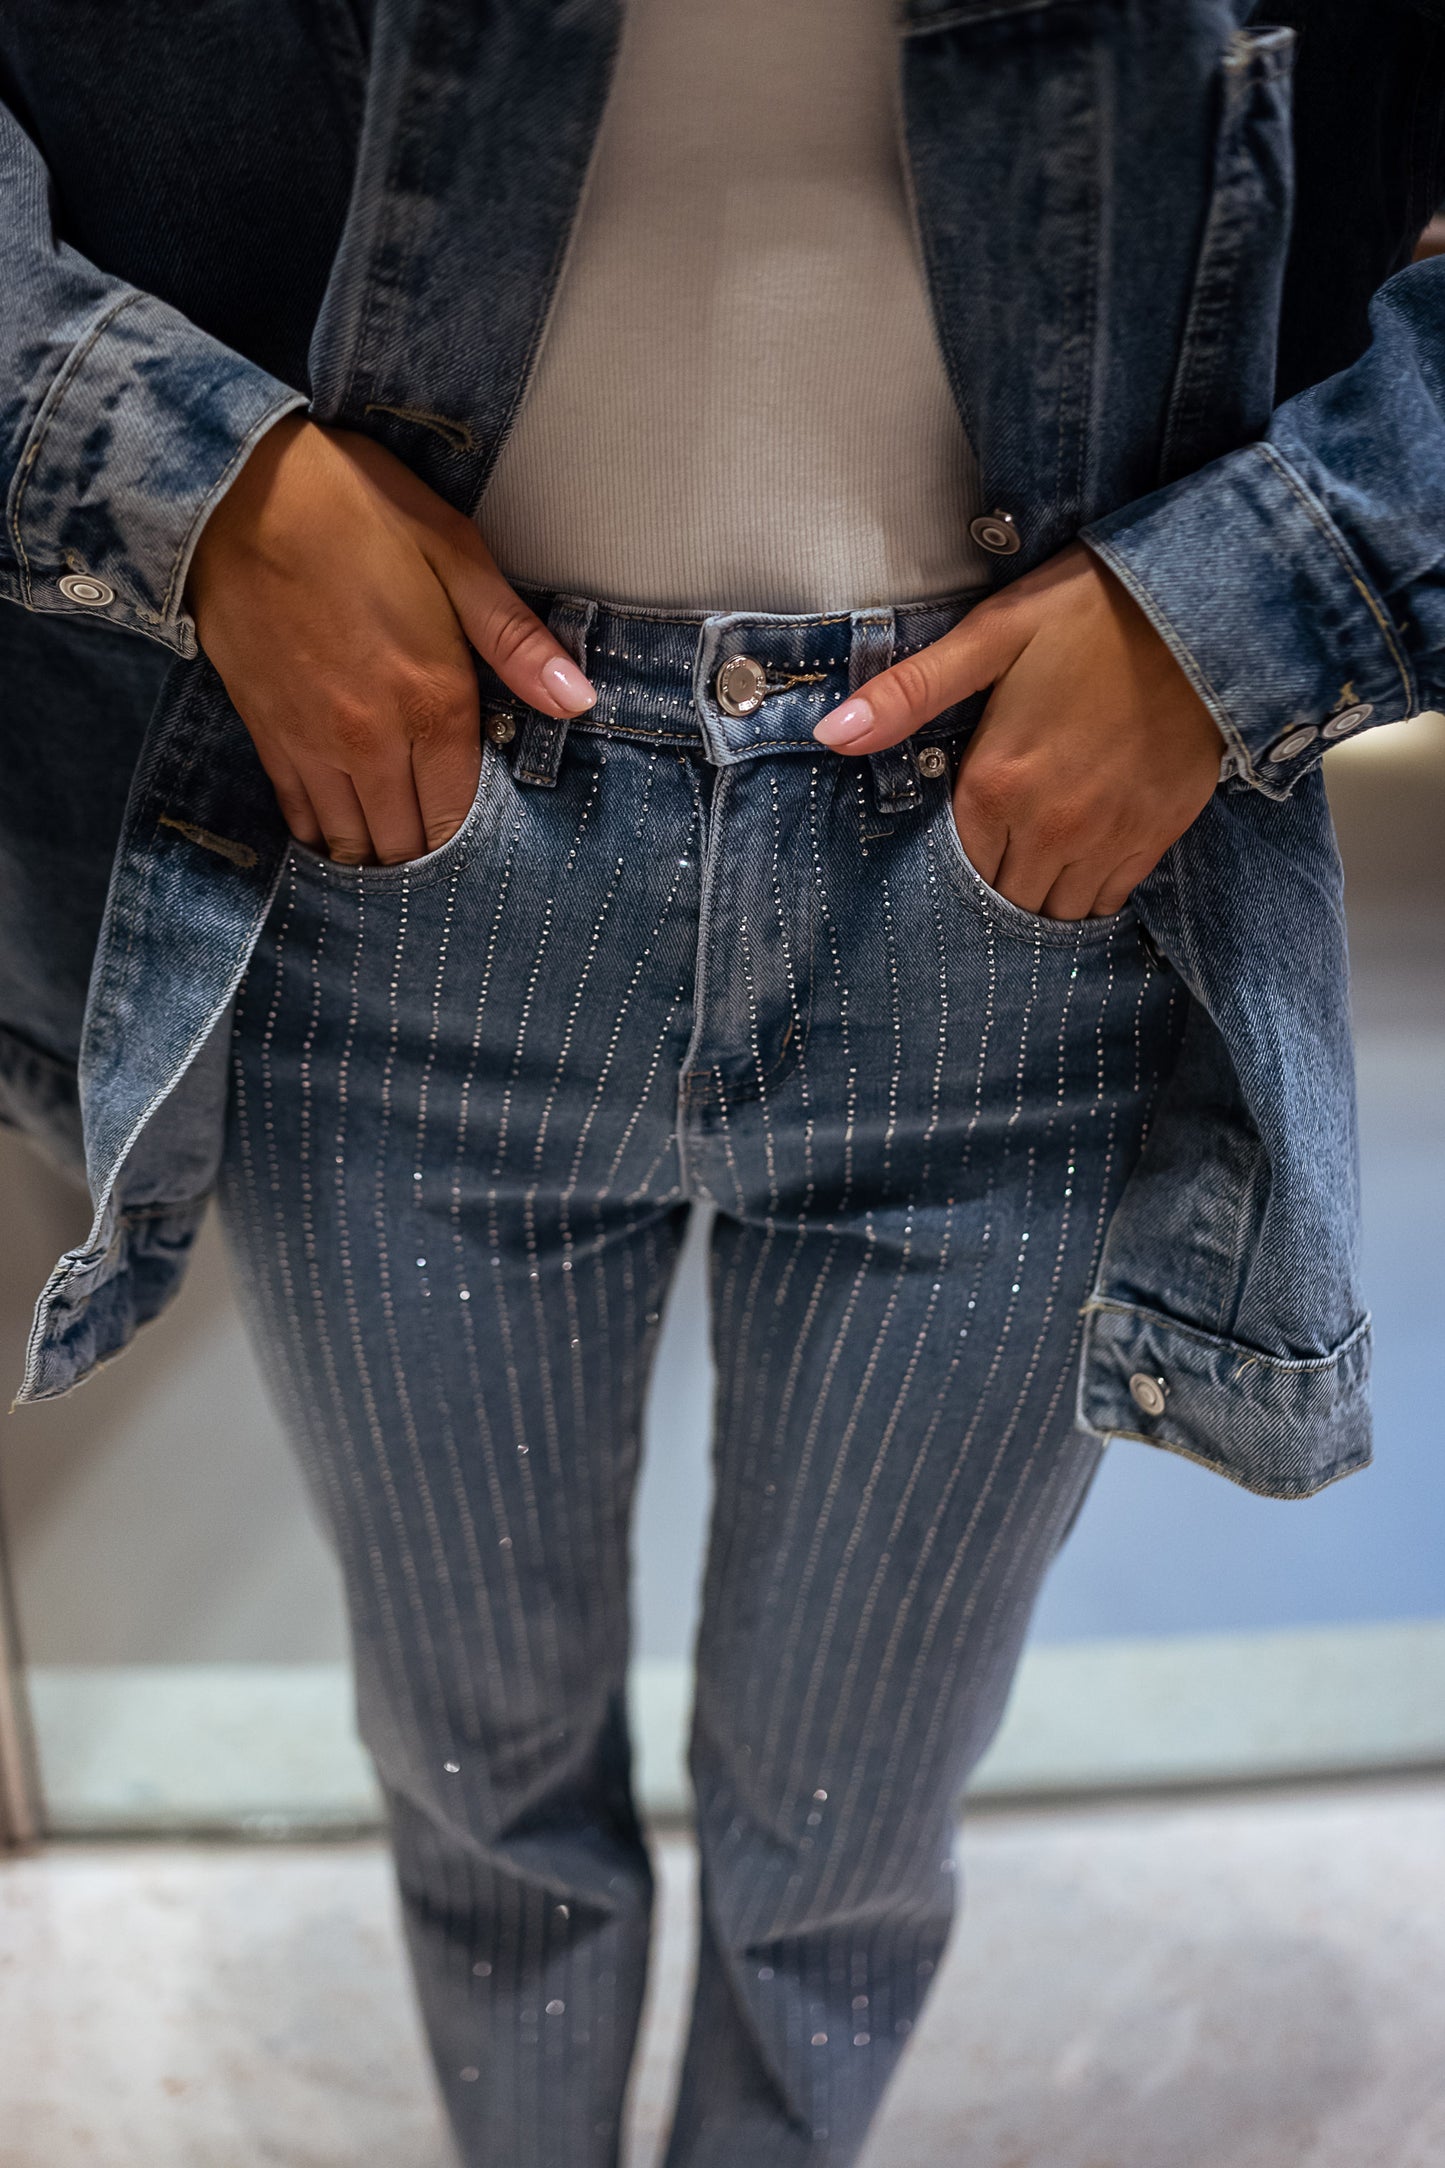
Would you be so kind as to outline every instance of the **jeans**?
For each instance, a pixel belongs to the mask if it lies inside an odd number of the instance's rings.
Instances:
[[[628,1529],[645,1389],[669,1282],[693,1200],[710,1201],[715,1480],[690,1745],[703,1899],[696,1993],[667,2168],[840,2168],[854,2159],[925,1998],[955,1910],[951,1836],[961,1787],[997,1725],[1040,1582],[1099,1459],[1073,1417],[1080,1320],[1107,1224],[1172,1060],[1185,1001],[1131,913],[1075,924],[1036,919],[994,894],[966,860],[951,815],[950,782],[969,719],[955,711],[907,747],[858,763],[818,748],[810,724],[873,670],[939,636],[964,602],[820,618],[693,616],[538,598],[600,690],[595,712],[564,728],[486,682],[481,784],[458,835],[408,867],[339,869],[297,845],[236,1005],[223,1204],[256,1342],[345,1569],[361,1726],[387,1798],[414,1977],[460,2155],[470,2168],[612,2168],[644,1977],[652,1875],[628,1780]]]

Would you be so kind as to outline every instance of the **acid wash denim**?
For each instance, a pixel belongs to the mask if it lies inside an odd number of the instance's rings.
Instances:
[[[690,1744],[704,1895],[699,1971],[668,2168],[840,2168],[852,2161],[928,1989],[953,1913],[952,1829],[959,1790],[996,1724],[1039,1584],[1101,1451],[1073,1420],[1082,1306],[1184,1022],[1186,995],[1134,913],[1064,925],[1020,912],[984,885],[959,846],[949,785],[967,721],[955,713],[926,735],[927,758],[848,763],[816,746],[812,724],[870,672],[945,630],[956,608],[693,620],[544,595],[535,601],[599,687],[598,708],[565,735],[505,697],[487,708],[482,779],[462,830],[409,867],[345,870],[295,848],[236,1000],[222,1205],[257,1343],[344,1566],[364,1732],[387,1794],[415,1976],[463,2160],[483,2168],[612,2168],[645,1970],[651,1874],[627,1779],[628,1523],[650,1361],[690,1204],[710,1204],[716,1478]],[[719,664],[747,654],[776,686],[753,718],[730,719],[711,696]]]
[[[1445,264],[1408,265],[1413,236],[1444,191],[1445,44],[1439,0],[1289,0],[1264,21],[1236,0],[906,0],[899,14],[902,143],[940,344],[991,502],[1013,521],[1000,586],[1081,534],[1135,594],[1207,701],[1228,744],[1228,780],[1133,901],[1189,996],[1182,1048],[1145,1151],[1114,1212],[1089,1298],[1077,1404],[1086,1428],[1186,1454],[1260,1492],[1299,1497],[1368,1460],[1368,1322],[1358,1278],[1355,1130],[1340,873],[1318,766],[1327,744],[1444,699]],[[21,1397],[62,1393],[170,1299],[217,1168],[225,1100],[224,1020],[285,862],[286,840],[238,721],[197,649],[183,589],[196,533],[260,433],[288,410],[372,434],[457,507],[473,512],[526,385],[583,190],[616,42],[619,0],[256,0],[77,8],[13,0],[0,21],[0,475],[7,501],[0,565],[5,790],[0,795],[0,1101],[8,1118],[87,1162],[96,1222],[42,1293]]]

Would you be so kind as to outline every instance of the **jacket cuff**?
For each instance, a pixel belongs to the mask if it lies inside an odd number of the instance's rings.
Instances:
[[[1268,796],[1284,799],[1333,743],[1365,726],[1406,719],[1419,704],[1405,647],[1378,592],[1327,510],[1272,445],[1257,442],[1082,529],[1081,538],[1119,578],[1158,630],[1209,708],[1227,744],[1226,768]]]
[[[194,624],[181,605],[186,578],[200,530],[262,433],[283,414],[307,406],[306,397],[204,332],[167,304],[145,294],[132,294],[110,308],[72,348],[43,400],[21,454],[9,520],[22,580],[22,605],[39,612],[77,615],[145,633],[189,658],[197,652]]]
[[[1087,1305],[1076,1414],[1081,1427],[1106,1439],[1131,1438],[1187,1457],[1266,1497],[1303,1498],[1369,1463],[1372,1456],[1369,1396],[1371,1329],[1367,1318],[1326,1357],[1283,1359],[1184,1324],[1151,1309],[1095,1297]]]

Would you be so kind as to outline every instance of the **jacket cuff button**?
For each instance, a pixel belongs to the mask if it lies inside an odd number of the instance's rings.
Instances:
[[[1141,1372],[1133,1375],[1129,1380],[1129,1392],[1138,1407],[1149,1416],[1157,1416],[1163,1413],[1167,1396],[1167,1387],[1163,1379]]]
[[[1271,764],[1283,763],[1293,758],[1314,743],[1319,733],[1313,724],[1293,728],[1282,736],[1270,747],[1267,758]]]
[[[1322,734],[1326,740],[1336,740],[1354,731],[1370,719],[1374,712],[1373,703],[1360,703],[1342,710],[1329,718],[1322,727]]]

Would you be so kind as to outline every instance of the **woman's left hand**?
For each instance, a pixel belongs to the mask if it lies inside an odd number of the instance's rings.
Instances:
[[[951,705],[991,685],[991,697],[963,756],[954,793],[954,814],[965,851],[982,878],[1021,909],[1065,920],[1112,914],[1205,807],[1218,783],[1223,744],[1219,729],[1159,634],[1116,578],[1083,545],[1075,544],[970,612],[947,636],[875,677],[815,729],[820,742],[848,755],[864,755],[900,742]]]

